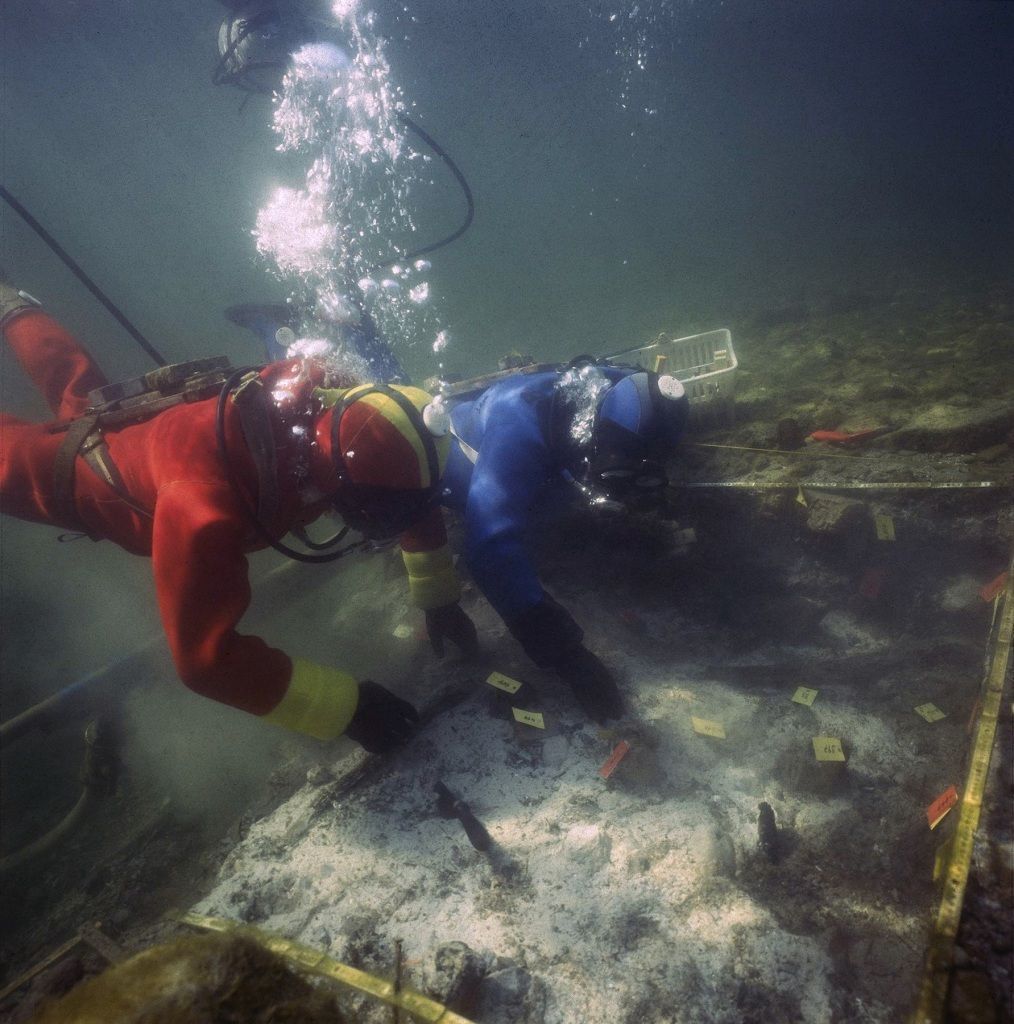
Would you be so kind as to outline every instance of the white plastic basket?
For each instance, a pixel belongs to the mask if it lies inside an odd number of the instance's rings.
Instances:
[[[639,366],[646,369],[677,377],[684,385],[690,400],[692,419],[698,426],[704,419],[723,418],[731,422],[734,413],[735,373],[738,363],[732,343],[731,332],[726,328],[680,338],[668,339],[663,336],[652,344],[611,354],[606,358],[612,363]]]

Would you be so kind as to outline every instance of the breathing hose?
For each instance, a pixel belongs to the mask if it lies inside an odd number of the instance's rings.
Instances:
[[[215,422],[218,451],[232,489],[244,514],[259,537],[274,550],[296,561],[313,564],[330,563],[357,550],[365,550],[373,545],[367,540],[353,543],[328,554],[309,554],[295,550],[275,538],[260,519],[243,492],[233,463],[229,455],[225,433],[225,412],[229,396],[244,376],[259,369],[254,367],[247,367],[238,370],[224,383],[218,397]],[[347,531],[343,530],[321,546],[328,547],[341,540]]]
[[[82,792],[74,805],[61,821],[41,837],[0,858],[0,876],[8,875],[54,849],[86,819],[101,800],[115,792],[120,768],[120,731],[118,722],[113,717],[100,717],[89,723],[85,730],[85,750],[81,773]]]

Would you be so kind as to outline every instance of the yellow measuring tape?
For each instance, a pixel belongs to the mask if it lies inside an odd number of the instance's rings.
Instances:
[[[982,696],[982,706],[971,751],[971,759],[960,807],[960,814],[944,876],[943,894],[928,952],[925,972],[917,1006],[910,1024],[936,1024],[944,1020],[954,946],[960,923],[963,901],[969,874],[974,842],[983,800],[1014,633],[1014,557],[1009,565],[1006,589],[996,598],[1000,612]]]
[[[722,450],[751,452],[780,455],[792,457],[810,457],[831,458],[855,460],[883,460],[883,454],[849,454],[841,452],[831,452],[821,449],[770,449],[750,446],[734,445],[727,445],[714,443],[687,441],[680,441],[680,447],[693,447],[717,449]]]
[[[174,917],[179,922],[210,931],[239,933],[250,937],[269,950],[283,957],[302,970],[326,977],[401,1009],[428,1024],[473,1024],[473,1022],[420,993],[405,989],[397,990],[393,983],[332,959],[313,948],[229,919],[206,916],[188,912]]]
[[[1000,485],[994,481],[879,482],[867,481],[819,482],[808,481],[778,482],[738,480],[732,481],[677,483],[669,484],[676,489],[736,488],[766,490],[789,490],[800,488],[811,490],[918,490],[971,489],[992,488]]]

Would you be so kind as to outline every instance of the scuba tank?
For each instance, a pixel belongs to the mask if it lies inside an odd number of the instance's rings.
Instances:
[[[226,356],[214,356],[163,366],[137,377],[96,389],[88,393],[89,408],[85,415],[97,414],[101,426],[133,422],[146,418],[181,402],[196,401],[209,397],[220,389],[228,377],[234,372]]]

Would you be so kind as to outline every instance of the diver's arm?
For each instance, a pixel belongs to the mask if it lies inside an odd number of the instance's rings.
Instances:
[[[250,602],[251,594],[243,545],[245,522],[226,483],[178,481],[161,486],[156,503],[152,548],[153,569],[162,621],[181,680],[193,691],[284,726],[325,740],[344,733],[357,707],[358,685],[351,676],[327,667],[291,658],[256,637],[242,635],[235,630]]]
[[[598,722],[622,715],[622,699],[608,669],[583,644],[584,632],[567,610],[544,591],[523,541],[533,505],[555,469],[551,454],[533,424],[514,419],[514,429],[484,436],[470,487],[466,509],[466,550],[469,567],[481,590],[503,618],[513,636],[521,643],[527,655],[540,667],[554,670],[572,689],[585,711]]]
[[[502,618],[509,623],[526,610],[542,601],[544,592],[524,542],[532,509],[552,472],[550,453],[534,424],[504,416],[504,423],[489,426],[482,439],[480,453],[471,477],[465,509],[465,557],[470,571],[480,589]]]
[[[434,652],[442,658],[444,652],[444,640],[451,640],[468,658],[477,656],[479,648],[475,626],[460,606],[460,586],[448,543],[442,512],[439,507],[431,510],[427,517],[400,538],[402,553],[408,576],[410,597],[414,605],[424,610],[427,630]]]
[[[459,601],[460,587],[448,544],[446,529],[441,509],[435,506],[426,517],[399,537],[403,559],[408,575],[410,598],[415,606],[425,610],[441,607]]]

